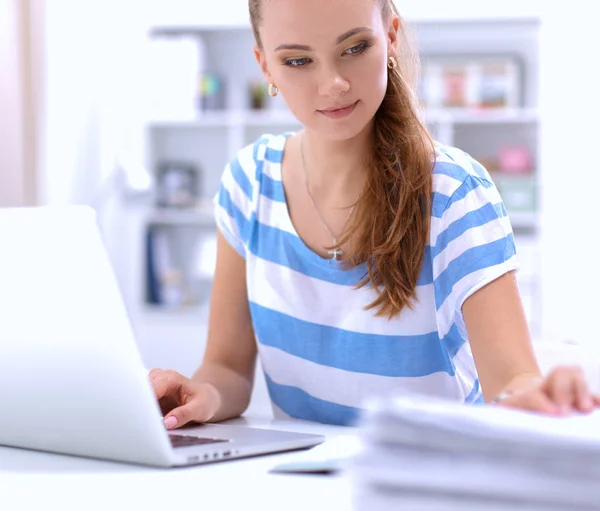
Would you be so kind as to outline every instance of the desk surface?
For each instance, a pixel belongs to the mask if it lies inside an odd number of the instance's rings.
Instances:
[[[85,510],[148,510],[176,511],[180,509],[241,510],[245,509],[265,511],[334,509],[342,511],[352,509],[351,485],[345,476],[337,475],[308,475],[274,474],[269,471],[277,464],[294,458],[299,452],[291,452],[176,469],[161,469],[9,448],[0,446],[0,501],[3,508],[14,510],[36,509]],[[241,418],[230,422],[258,427],[321,434],[329,438],[350,432],[349,428],[329,426],[301,422]]]
[[[185,511],[189,510],[266,511],[348,511],[383,511],[394,509],[429,511],[546,511],[548,507],[455,498],[449,495],[426,495],[422,493],[406,491],[393,496],[392,504],[386,499],[378,501],[371,495],[361,495],[347,475],[274,474],[269,471],[277,464],[291,460],[298,455],[298,451],[175,469],[161,469],[9,448],[0,446],[0,508],[12,511],[32,510],[89,511]],[[265,419],[241,418],[229,422],[257,427],[320,434],[329,439],[353,432],[351,428],[336,427],[297,421],[281,421]],[[552,506],[552,511],[561,509]]]

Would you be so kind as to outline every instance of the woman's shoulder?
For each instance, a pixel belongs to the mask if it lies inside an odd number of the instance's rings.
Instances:
[[[456,147],[440,144],[436,144],[435,151],[435,163],[433,171],[433,192],[447,196],[451,196],[467,182],[480,183],[487,187],[493,183],[489,173],[485,167],[468,153]]]
[[[282,158],[286,140],[293,133],[285,132],[278,134],[266,133],[261,135],[251,142],[239,149],[229,164],[240,165],[245,171],[254,170],[262,166],[265,161],[279,164]]]

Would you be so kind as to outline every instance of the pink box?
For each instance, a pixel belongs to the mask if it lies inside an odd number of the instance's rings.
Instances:
[[[528,148],[523,146],[509,146],[500,148],[499,153],[499,166],[501,171],[509,173],[525,173],[533,171],[533,163],[531,154]]]

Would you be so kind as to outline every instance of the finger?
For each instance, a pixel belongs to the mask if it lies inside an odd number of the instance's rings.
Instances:
[[[191,404],[187,403],[172,410],[165,416],[164,421],[165,427],[169,430],[175,429],[183,426],[190,422],[192,417],[194,416]]]
[[[180,392],[183,381],[183,377],[176,374],[163,373],[156,376],[151,382],[153,386],[156,397],[160,400],[166,397],[176,397]]]
[[[501,401],[500,404],[511,408],[517,408],[523,410],[551,415],[556,415],[560,413],[560,410],[554,402],[541,390],[534,390],[516,394]]]
[[[165,417],[164,421],[167,429],[174,429],[191,422],[199,422],[201,423],[209,421],[215,414],[221,400],[210,385],[202,385],[194,395],[187,392],[183,392],[184,403],[170,411]]]
[[[575,377],[573,384],[575,390],[576,396],[576,406],[580,412],[588,413],[592,411],[594,407],[594,401],[591,394],[588,384],[584,375],[581,370],[580,374]]]
[[[163,370],[158,368],[154,368],[149,371],[148,376],[150,379],[151,380],[152,380],[158,376],[163,373]]]
[[[163,417],[167,415],[172,410],[177,407],[181,404],[178,400],[170,396],[166,396],[158,400],[159,406],[161,410]]]
[[[173,409],[164,417],[164,422],[167,429],[175,429],[183,426],[191,422],[205,422],[210,418],[208,412],[202,402],[197,399]]]
[[[562,413],[569,413],[576,404],[576,393],[574,383],[576,377],[576,369],[564,367],[561,367],[554,370],[547,378],[545,384],[546,392],[550,398],[560,409]]]

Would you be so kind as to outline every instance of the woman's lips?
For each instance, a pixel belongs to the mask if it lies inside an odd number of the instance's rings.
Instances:
[[[345,106],[338,107],[334,107],[330,109],[324,110],[319,110],[320,113],[332,119],[339,119],[344,118],[350,115],[354,110],[358,102]]]

